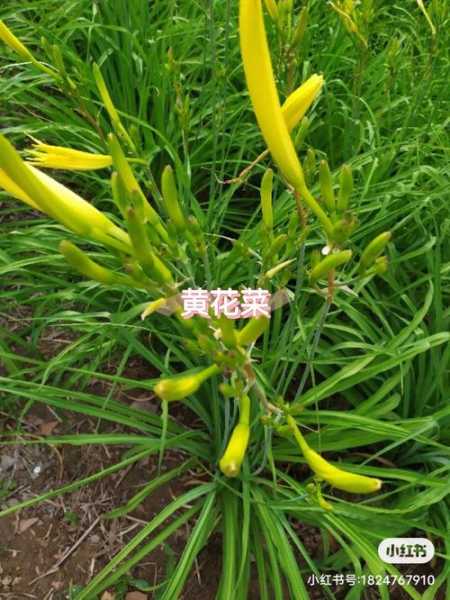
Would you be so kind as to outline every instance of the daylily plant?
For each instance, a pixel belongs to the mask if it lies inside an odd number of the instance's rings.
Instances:
[[[206,261],[207,251],[203,232],[197,220],[186,213],[179,200],[177,184],[172,168],[168,166],[162,173],[161,194],[168,220],[164,219],[150,203],[131,166],[130,158],[122,147],[121,142],[136,156],[136,145],[126,129],[113,102],[98,66],[94,64],[93,73],[98,91],[115,133],[106,136],[107,153],[99,154],[47,144],[37,141],[24,160],[5,137],[0,135],[0,186],[12,196],[48,215],[79,236],[104,245],[113,250],[122,262],[124,273],[111,270],[97,263],[71,241],[63,241],[59,248],[69,264],[85,276],[107,285],[121,285],[139,289],[154,297],[143,312],[143,319],[169,306],[187,336],[187,346],[204,351],[211,361],[208,366],[175,376],[162,378],[154,385],[154,393],[165,403],[183,400],[196,392],[206,380],[219,375],[228,377],[232,383],[225,384],[239,407],[239,417],[218,464],[221,471],[228,477],[238,477],[250,443],[254,389],[268,420],[275,416],[277,428],[284,419],[289,434],[296,442],[317,479],[343,490],[358,493],[371,493],[380,489],[381,481],[347,472],[332,465],[308,446],[286,403],[272,404],[264,397],[252,367],[251,349],[268,328],[271,321],[267,317],[254,318],[239,330],[228,320],[210,318],[210,324],[184,320],[175,299],[182,280],[177,264],[190,252]],[[294,194],[298,208],[312,211],[319,223],[330,255],[312,259],[309,280],[313,287],[326,279],[328,286],[328,300],[332,301],[336,269],[349,263],[353,253],[344,247],[356,223],[347,210],[353,187],[352,174],[348,166],[342,167],[338,197],[327,161],[322,161],[320,168],[321,202],[314,197],[307,184],[304,170],[291,136],[321,92],[324,82],[322,75],[314,74],[281,104],[275,80],[265,26],[262,0],[240,0],[240,42],[245,76],[256,119],[268,149],[290,191]],[[112,220],[85,200],[39,169],[65,169],[74,171],[112,169],[111,182],[114,201],[124,221],[126,230],[114,224]],[[267,257],[279,255],[285,259],[271,265],[262,279],[269,282],[281,273],[290,280],[299,240],[307,234],[307,228],[300,236],[295,230],[295,220],[287,233],[274,238],[273,173],[270,168],[264,175],[261,186],[262,221],[268,235]],[[390,239],[389,231],[376,238],[364,251],[359,266],[359,277],[381,272],[386,268],[386,258],[381,255]],[[64,80],[65,74],[41,64],[1,21],[0,38],[21,57],[60,81]],[[272,19],[277,20],[278,5],[272,0],[265,3]]]

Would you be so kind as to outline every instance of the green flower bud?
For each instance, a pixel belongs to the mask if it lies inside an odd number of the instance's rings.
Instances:
[[[295,47],[299,46],[302,42],[307,28],[308,20],[309,15],[307,6],[302,8],[300,13],[294,33],[293,37],[292,46]]]
[[[386,246],[391,239],[392,235],[391,232],[387,231],[382,233],[372,240],[368,245],[364,251],[361,257],[359,268],[359,272],[364,272],[368,268],[373,265],[376,259],[384,250]]]
[[[238,332],[237,336],[238,344],[241,346],[247,346],[256,341],[269,326],[270,322],[269,318],[262,316],[261,317],[252,319]]]
[[[122,285],[134,288],[141,288],[139,284],[128,276],[116,273],[100,265],[88,257],[86,253],[69,241],[62,241],[59,246],[59,249],[67,261],[73,268],[86,277],[104,284],[111,285]]]
[[[162,195],[167,213],[177,231],[183,231],[186,227],[186,222],[179,203],[178,193],[175,179],[172,167],[170,166],[166,166],[163,172],[161,181]]]
[[[267,230],[271,232],[273,229],[273,208],[272,204],[273,182],[273,173],[272,169],[268,169],[265,173],[262,180],[260,193],[261,195],[261,204],[263,221],[265,226]]]
[[[148,238],[146,228],[139,219],[135,208],[129,208],[127,212],[127,223],[128,231],[133,247],[135,255],[147,276],[162,284],[169,284],[174,282],[170,271],[153,251]]]
[[[319,176],[320,188],[322,196],[324,200],[325,205],[331,214],[336,210],[336,201],[334,192],[333,187],[333,183],[331,173],[329,167],[328,161],[322,160],[320,163]]]
[[[346,211],[348,209],[349,201],[351,195],[353,191],[353,181],[352,168],[348,165],[344,165],[341,170],[340,177],[340,186],[338,198],[337,203],[337,208],[341,213]]]
[[[352,255],[352,251],[348,250],[331,254],[324,259],[316,266],[312,270],[310,275],[310,279],[311,285],[315,283],[320,279],[325,277],[334,269],[346,263],[351,259]]]

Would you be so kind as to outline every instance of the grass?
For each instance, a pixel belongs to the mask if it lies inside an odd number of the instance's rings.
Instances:
[[[338,294],[326,314],[324,300],[302,279],[289,285],[300,293],[294,306],[275,313],[269,330],[253,352],[255,373],[268,398],[292,400],[311,446],[353,471],[378,477],[386,483],[381,494],[364,499],[338,495],[325,486],[322,492],[334,511],[324,510],[306,486],[311,478],[300,468],[304,460],[290,439],[277,434],[277,426],[259,426],[260,409],[254,410],[251,447],[240,478],[230,482],[216,468],[236,415],[233,402],[222,397],[214,380],[185,403],[202,423],[201,431],[180,419],[135,410],[114,399],[116,388],[152,390],[157,376],[194,367],[197,359],[183,349],[183,333],[167,318],[138,319],[147,298],[143,292],[105,287],[74,275],[56,250],[66,232],[57,224],[24,210],[3,194],[0,274],[5,285],[0,298],[0,344],[4,373],[0,380],[1,401],[8,412],[13,399],[20,399],[22,416],[37,402],[59,410],[69,410],[122,426],[123,434],[102,433],[47,438],[46,444],[126,444],[129,448],[118,463],[71,484],[0,512],[0,517],[75,489],[171,447],[185,455],[203,469],[203,481],[171,501],[75,597],[80,600],[98,597],[187,522],[191,534],[172,574],[157,592],[165,600],[178,598],[200,552],[215,530],[223,535],[223,559],[217,598],[247,598],[254,563],[261,598],[309,598],[307,578],[310,573],[397,574],[395,567],[381,563],[376,551],[380,539],[422,531],[437,547],[436,583],[424,593],[427,600],[449,592],[449,450],[449,243],[448,139],[449,9],[444,1],[432,0],[428,11],[437,31],[435,37],[416,2],[408,0],[387,5],[374,1],[374,18],[368,25],[368,50],[350,36],[331,7],[312,0],[309,21],[295,73],[298,83],[314,72],[324,72],[327,86],[309,116],[311,123],[299,155],[313,147],[318,158],[327,156],[335,173],[345,161],[352,165],[356,181],[351,203],[360,223],[350,245],[356,254],[381,231],[392,230],[388,273]],[[184,207],[198,217],[209,241],[209,287],[254,283],[261,267],[236,248],[230,258],[228,236],[259,252],[261,240],[258,186],[270,159],[254,168],[246,180],[227,185],[265,149],[245,89],[237,33],[237,3],[133,1],[93,2],[24,1],[3,3],[0,16],[37,54],[40,36],[59,46],[66,65],[71,69],[85,106],[97,117],[101,131],[109,131],[108,118],[97,94],[90,63],[99,63],[116,106],[140,147],[139,177],[151,187],[169,161],[174,165]],[[54,144],[105,153],[105,140],[49,79],[1,48],[0,67],[3,131],[22,148],[30,135]],[[118,220],[107,178],[97,173],[58,173],[59,178]],[[294,200],[277,181],[274,225],[282,232],[295,210]],[[39,349],[39,340],[49,328],[63,332],[69,341],[47,361]],[[323,540],[324,556],[312,557],[296,527],[299,523],[319,528]],[[132,379],[123,374],[131,357],[141,357],[155,374],[151,380]],[[283,94],[289,89],[276,29],[269,30]],[[179,472],[163,472],[142,489],[126,511]],[[94,395],[89,386],[93,378],[112,384],[107,398]],[[96,245],[88,247],[90,255],[103,264],[115,264],[108,252]],[[324,243],[315,228],[304,246],[306,253]],[[195,282],[204,286],[205,265],[191,261]],[[399,597],[384,583],[377,592],[382,599]],[[365,598],[363,585],[356,585],[346,598]],[[421,598],[412,585],[403,585],[407,597]],[[4,435],[4,444],[15,443],[14,436]],[[114,363],[114,373],[106,372],[105,363]],[[340,596],[323,588],[330,598]]]

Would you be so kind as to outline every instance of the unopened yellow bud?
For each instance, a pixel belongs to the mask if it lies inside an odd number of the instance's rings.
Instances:
[[[297,124],[301,121],[312,104],[319,94],[323,86],[324,82],[323,76],[314,74],[287,98],[282,107],[282,110],[285,121],[289,131],[295,128]]]
[[[261,0],[240,0],[240,37],[241,51],[247,84],[256,117],[263,136],[275,162],[286,179],[302,197],[302,199],[317,216],[326,232],[330,235],[332,228],[332,222],[306,187],[304,174],[288,129],[281,107],[273,71],[264,22]]]
[[[381,480],[348,472],[338,468],[332,465],[316,452],[308,446],[293,417],[289,415],[287,419],[296,440],[311,470],[321,479],[327,482],[335,488],[352,493],[367,494],[375,492],[381,489],[382,485]]]
[[[287,180],[296,188],[302,185],[304,181],[302,169],[294,147],[283,115],[275,82],[265,28],[261,0],[240,0],[240,33],[241,49],[247,84],[257,120],[266,143],[275,161]]]
[[[172,401],[182,400],[197,391],[205,380],[221,372],[220,368],[215,364],[198,372],[189,374],[183,374],[169,378],[160,379],[154,388],[154,392],[163,400],[171,402]]]
[[[248,424],[237,424],[233,431],[224,454],[219,462],[219,466],[222,472],[228,477],[235,477],[239,475],[242,463],[244,459],[248,445],[250,430]]]

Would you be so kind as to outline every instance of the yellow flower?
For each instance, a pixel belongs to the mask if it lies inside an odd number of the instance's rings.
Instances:
[[[29,151],[30,158],[30,163],[41,168],[46,168],[72,170],[94,170],[106,168],[112,165],[112,157],[108,155],[96,154],[53,145],[44,144],[39,142],[34,145],[32,150]]]
[[[36,62],[33,56],[26,46],[18,39],[6,25],[1,19],[0,22],[0,39],[26,61]]]
[[[131,253],[131,245],[128,235],[111,221],[104,214],[71,190],[32,166],[25,163],[14,148],[4,136],[0,135],[0,185],[13,196],[49,215],[77,234],[84,235],[125,252]]]
[[[327,482],[334,487],[341,490],[354,493],[365,494],[372,493],[381,489],[383,483],[378,479],[372,478],[347,472],[332,465],[310,447],[305,440],[292,416],[287,416],[288,423],[303,454],[311,470],[321,479]]]
[[[283,114],[288,130],[291,131],[302,119],[320,92],[324,82],[323,76],[314,74],[287,98],[282,107]]]

